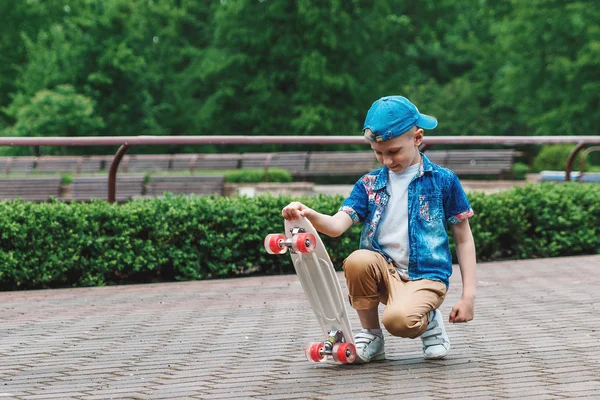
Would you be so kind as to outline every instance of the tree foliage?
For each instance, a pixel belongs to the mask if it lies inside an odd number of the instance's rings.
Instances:
[[[44,89],[38,92],[31,98],[29,103],[14,109],[14,116],[17,122],[10,131],[16,136],[80,136],[97,134],[104,126],[102,119],[95,115],[93,101],[83,95],[76,93],[72,85],[58,85],[52,90]]]
[[[0,128],[5,134],[44,135],[59,131],[37,127],[24,119],[42,94],[56,96],[68,86],[71,98],[87,104],[88,124],[69,132],[74,135],[166,135],[239,134],[344,135],[359,134],[366,111],[373,101],[386,94],[404,94],[424,112],[437,116],[440,123],[435,135],[507,135],[598,134],[600,117],[600,7],[591,7],[588,0],[368,0],[223,0],[212,2],[193,0],[28,0],[24,2],[0,1]],[[55,115],[59,119],[75,121],[72,117]]]
[[[513,0],[514,13],[495,24],[499,51],[505,55],[503,64],[499,67],[493,90],[496,105],[513,109],[524,134],[598,134],[600,127],[600,14],[600,8],[590,6],[594,1],[541,0],[523,1]]]

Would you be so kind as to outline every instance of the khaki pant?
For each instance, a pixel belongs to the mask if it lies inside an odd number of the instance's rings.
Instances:
[[[350,303],[355,310],[365,310],[378,307],[380,302],[386,305],[382,319],[383,325],[390,334],[401,337],[415,338],[424,333],[429,322],[429,312],[438,308],[445,298],[447,289],[444,283],[425,279],[412,281],[406,281],[401,278],[393,265],[387,262],[385,258],[377,252],[368,250],[357,250],[345,259],[343,267],[349,292]]]

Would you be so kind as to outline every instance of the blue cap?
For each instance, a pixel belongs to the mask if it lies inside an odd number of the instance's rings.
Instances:
[[[387,96],[379,99],[373,103],[367,114],[363,129],[363,134],[366,129],[370,129],[374,135],[369,139],[379,142],[395,138],[405,133],[415,125],[424,129],[434,129],[437,125],[437,121],[434,117],[422,114],[418,111],[417,107],[406,98],[401,96]]]

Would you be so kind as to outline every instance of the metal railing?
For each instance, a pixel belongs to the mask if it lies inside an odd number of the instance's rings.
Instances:
[[[94,137],[0,137],[0,146],[107,146],[114,145],[120,147],[115,154],[109,171],[108,186],[108,202],[114,203],[116,195],[116,177],[120,161],[130,148],[137,145],[196,145],[215,144],[219,145],[232,144],[263,145],[262,144],[367,144],[362,136],[355,136],[146,136]],[[460,145],[469,144],[492,144],[510,146],[526,144],[576,144],[569,157],[565,167],[566,176],[565,180],[570,182],[573,161],[578,153],[588,145],[600,145],[600,136],[434,136],[425,136],[422,144],[426,147],[442,144]]]

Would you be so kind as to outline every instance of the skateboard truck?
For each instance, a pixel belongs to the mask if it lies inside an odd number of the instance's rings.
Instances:
[[[332,355],[332,350],[335,344],[344,341],[344,337],[342,331],[340,330],[332,330],[328,332],[328,338],[325,340],[324,345],[324,353],[328,355]]]
[[[307,231],[303,228],[299,227],[295,227],[291,229],[290,230],[290,234],[291,232],[292,236],[297,235],[297,234],[306,232]]]

